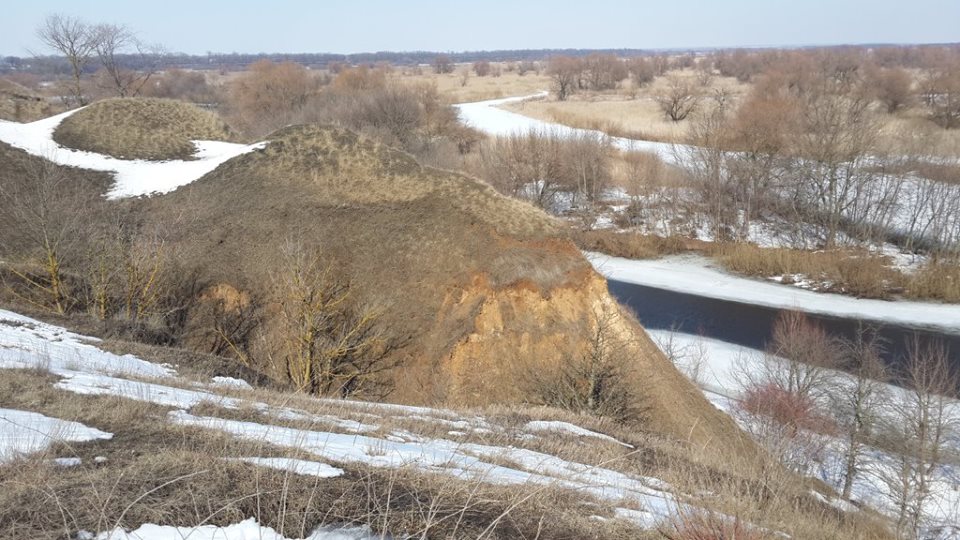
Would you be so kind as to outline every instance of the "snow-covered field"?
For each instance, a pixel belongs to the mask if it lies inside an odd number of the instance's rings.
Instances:
[[[826,315],[897,324],[955,334],[960,333],[960,307],[955,305],[901,301],[887,301],[856,298],[834,294],[819,293],[733,275],[712,267],[707,260],[694,256],[682,256],[651,260],[633,260],[596,253],[585,253],[595,269],[609,279],[712,298]]]
[[[231,158],[265,147],[265,142],[246,145],[217,141],[194,141],[197,151],[193,160],[148,161],[144,160],[124,160],[101,154],[71,149],[59,145],[53,139],[53,133],[62,120],[82,109],[75,109],[70,111],[31,123],[19,123],[0,120],[0,140],[12,146],[62,165],[114,173],[115,183],[108,194],[108,198],[120,198],[168,192],[197,180]]]

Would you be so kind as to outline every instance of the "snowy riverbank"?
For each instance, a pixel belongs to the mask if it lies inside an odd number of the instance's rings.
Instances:
[[[613,257],[598,253],[585,253],[595,269],[609,279],[717,299],[832,316],[895,324],[956,334],[960,334],[960,306],[950,304],[862,299],[834,294],[815,292],[736,276],[714,268],[706,259],[694,256],[671,257],[654,260],[635,260]]]
[[[550,92],[542,91],[533,95],[513,97],[453,105],[458,111],[461,120],[467,125],[492,136],[502,136],[533,131],[555,133],[565,137],[588,136],[599,138],[605,136],[603,132],[570,127],[529,117],[501,108],[502,105],[547,97]],[[684,146],[680,145],[631,139],[620,137],[610,137],[609,139],[614,146],[622,150],[643,151],[653,153],[668,163],[676,163],[678,155],[682,155]]]

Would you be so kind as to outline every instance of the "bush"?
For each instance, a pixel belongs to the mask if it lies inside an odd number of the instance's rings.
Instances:
[[[813,399],[799,394],[790,392],[776,384],[768,383],[762,385],[746,388],[740,401],[740,406],[744,411],[754,415],[764,416],[772,419],[781,425],[786,427],[793,436],[800,430],[807,430],[819,433],[835,433],[835,426],[831,419],[819,411]]]

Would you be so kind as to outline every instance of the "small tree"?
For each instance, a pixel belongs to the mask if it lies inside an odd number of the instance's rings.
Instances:
[[[821,434],[833,434],[835,427],[829,416],[823,409],[830,392],[836,385],[834,368],[839,365],[840,351],[837,341],[829,336],[823,328],[811,322],[800,312],[785,312],[778,318],[767,353],[757,365],[742,361],[737,370],[742,395],[738,410],[747,416],[747,430],[786,465],[800,472],[806,472],[812,464],[824,451],[826,440]]]
[[[655,98],[663,113],[674,122],[679,122],[685,119],[696,110],[701,98],[700,93],[692,87],[687,80],[675,75],[667,76],[666,86]]]
[[[929,111],[930,117],[936,124],[946,129],[952,129],[960,127],[960,57],[952,62],[945,61],[939,66],[928,74],[927,79],[924,84],[923,100]]]
[[[90,209],[97,200],[96,194],[86,191],[89,187],[69,175],[64,168],[46,159],[32,159],[27,161],[23,173],[0,179],[0,225],[4,230],[3,236],[10,245],[5,247],[27,255],[27,266],[21,269],[11,266],[7,267],[27,289],[22,299],[39,307],[64,315],[76,302],[66,280],[66,269],[75,263],[83,249],[84,229],[88,223],[83,209]],[[11,292],[19,288],[11,286]]]
[[[479,77],[484,77],[489,75],[491,71],[491,67],[490,62],[483,60],[474,63],[472,67],[475,74]]]
[[[645,411],[639,397],[629,383],[630,342],[624,342],[615,327],[621,314],[614,312],[595,313],[591,322],[592,328],[589,342],[584,350],[561,360],[559,365],[544,372],[540,369],[528,375],[533,396],[541,404],[625,422],[642,420]]]
[[[897,532],[900,537],[916,538],[928,515],[930,499],[933,495],[932,484],[939,468],[944,463],[948,441],[958,433],[960,422],[953,401],[957,396],[960,385],[960,376],[950,363],[950,356],[943,342],[922,342],[918,336],[909,342],[901,382],[907,389],[897,400],[892,401],[892,412],[885,426],[886,444],[896,455],[896,466],[887,469],[881,477],[897,511]]]
[[[854,338],[842,341],[843,369],[853,376],[852,380],[842,379],[830,391],[830,402],[834,417],[846,440],[844,451],[841,497],[849,501],[854,482],[860,473],[866,444],[876,435],[882,418],[882,407],[889,398],[886,391],[888,371],[881,357],[883,349],[881,339],[875,330],[860,328]]]
[[[435,57],[432,63],[434,73],[439,74],[443,74],[452,73],[454,70],[454,63],[448,55],[440,54]]]
[[[874,67],[867,71],[867,82],[875,98],[884,106],[888,113],[892,114],[908,105],[912,97],[912,81],[909,73],[902,68],[880,68]]]
[[[383,389],[385,382],[381,376],[394,367],[392,356],[401,343],[388,337],[379,324],[380,310],[359,304],[349,282],[337,274],[336,264],[297,243],[288,243],[284,248],[279,271],[275,274],[274,289],[281,316],[281,367],[298,390],[314,394],[345,398],[355,394]]]
[[[549,59],[547,67],[547,72],[552,81],[558,100],[562,101],[566,100],[568,96],[575,92],[582,69],[580,63],[577,59],[566,56],[556,56]]]
[[[70,65],[72,81],[70,87],[71,99],[78,105],[86,105],[87,101],[81,83],[84,71],[90,62],[96,50],[96,34],[88,24],[77,18],[55,14],[48,16],[37,30],[37,35],[41,42],[64,56]]]
[[[163,52],[159,46],[147,46],[138,39],[134,33],[125,26],[110,24],[101,24],[91,28],[96,53],[110,86],[120,97],[137,96],[157,70],[156,57]],[[123,67],[120,60],[121,55],[137,54],[140,60],[137,69],[128,69]]]

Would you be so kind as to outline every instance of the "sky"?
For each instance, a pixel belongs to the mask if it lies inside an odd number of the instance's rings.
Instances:
[[[317,52],[342,53],[421,50],[438,51],[563,48],[637,48],[642,49],[888,43],[929,43],[960,42],[960,0],[577,0],[482,0],[441,1],[415,0],[313,0],[166,0],[147,2],[124,0],[0,0],[0,55],[26,56],[46,52],[35,37],[35,29],[46,15],[57,13],[78,16],[88,21],[125,24],[147,42],[163,44],[168,51],[201,54],[208,52]]]

